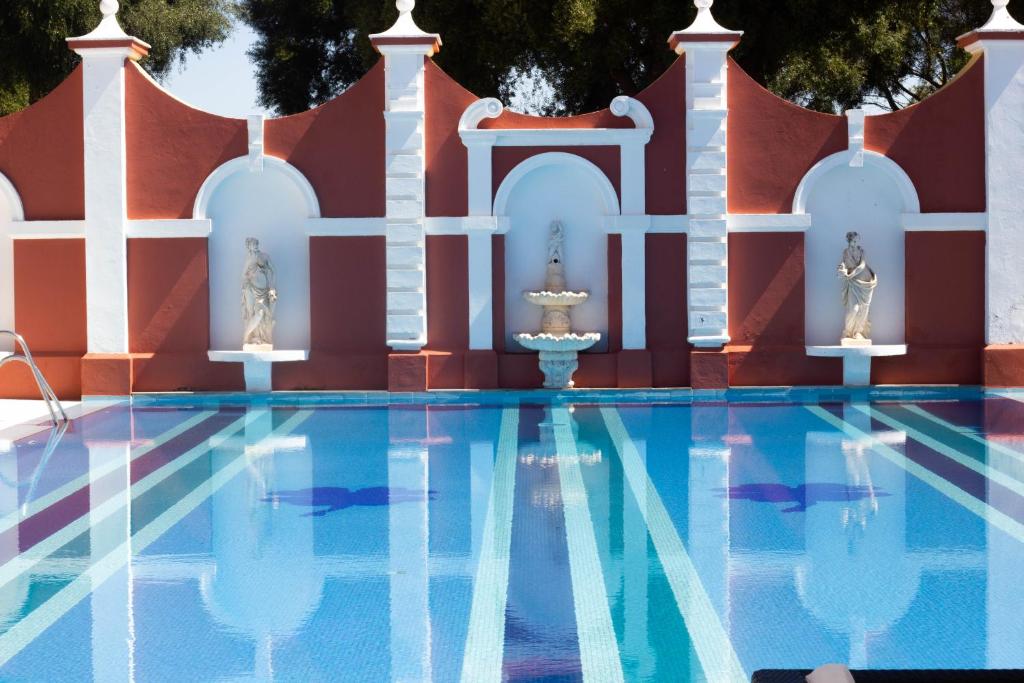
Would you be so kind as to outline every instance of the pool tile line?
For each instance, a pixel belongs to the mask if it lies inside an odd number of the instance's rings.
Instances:
[[[854,439],[862,440],[869,444],[873,451],[909,473],[988,523],[1003,531],[1024,544],[1024,525],[1004,513],[972,495],[926,467],[918,463],[869,434],[848,423],[819,406],[808,406],[806,409],[841,432]]]
[[[517,407],[503,409],[492,482],[473,590],[461,678],[466,683],[483,683],[487,681],[501,681],[502,675],[506,607],[507,603],[518,441],[519,411]]]
[[[622,665],[603,576],[603,572],[585,488],[579,464],[575,438],[572,432],[571,419],[568,409],[563,407],[551,410],[556,449],[566,536],[569,556],[579,649],[584,681],[611,683],[624,680]]]
[[[243,447],[233,460],[204,480],[178,501],[99,560],[0,636],[0,666],[4,665],[84,599],[94,590],[131,562],[131,557],[140,553],[247,468],[247,455]],[[294,431],[313,414],[313,410],[304,410],[293,415],[271,433],[269,437],[283,437]]]
[[[945,444],[908,424],[874,408],[856,404],[851,407],[862,413],[898,431],[903,431],[911,438],[938,453],[1006,488],[1020,496],[1024,497],[1024,484],[1016,479],[969,456],[959,450]]]
[[[1024,465],[1024,453],[983,437],[966,428],[950,422],[914,404],[900,404],[903,408],[912,413],[930,421],[944,428],[981,445],[992,451],[999,453],[1017,461]],[[1021,425],[1022,431],[1024,433],[1024,425]]]
[[[714,607],[695,566],[653,482],[650,477],[617,409],[613,407],[602,407],[600,411],[635,500],[647,502],[640,508],[657,556],[676,601],[677,608],[685,623],[692,644],[707,681],[745,683],[750,680]]]
[[[115,471],[124,466],[123,462],[113,460],[96,468],[31,501],[24,502],[18,509],[0,518],[0,535],[23,520],[33,516],[75,493],[93,481]],[[189,431],[218,413],[212,410],[200,413],[179,424],[157,436],[150,442],[131,450],[131,462],[162,446],[169,441]]]
[[[0,566],[0,589],[11,581],[28,572],[41,561],[88,530],[91,525],[97,524],[110,517],[125,507],[123,498],[116,496],[104,501],[68,523],[33,546]],[[222,429],[195,446],[131,485],[131,499],[135,500],[239,432],[265,411],[254,411],[238,418]]]

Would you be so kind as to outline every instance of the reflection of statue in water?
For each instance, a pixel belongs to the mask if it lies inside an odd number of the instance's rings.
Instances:
[[[859,233],[850,231],[846,236],[848,244],[842,255],[842,260],[837,269],[838,276],[843,282],[843,301],[846,311],[842,337],[844,344],[851,340],[870,343],[871,326],[869,318],[869,311],[874,291],[878,283],[877,274],[866,264],[864,250],[859,244]]]
[[[274,323],[274,310],[277,298],[275,272],[268,256],[260,250],[258,240],[250,238],[246,240],[247,255],[242,280],[242,312],[244,324],[243,350],[272,350],[272,338]]]

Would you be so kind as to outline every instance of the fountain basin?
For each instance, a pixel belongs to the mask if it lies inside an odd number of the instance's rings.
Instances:
[[[589,292],[568,292],[536,291],[534,292],[524,292],[523,296],[525,300],[533,304],[541,306],[556,306],[565,307],[578,305],[586,301],[589,296]]]
[[[543,352],[570,352],[574,353],[588,349],[598,342],[601,337],[600,333],[572,334],[556,334],[542,333],[534,334],[520,333],[515,336],[516,341],[527,349]]]

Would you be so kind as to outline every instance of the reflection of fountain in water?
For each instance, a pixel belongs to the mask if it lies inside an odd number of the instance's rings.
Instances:
[[[796,566],[796,586],[801,601],[810,612],[831,631],[849,637],[849,663],[854,669],[870,666],[867,645],[872,636],[886,632],[902,618],[919,590],[920,567],[908,554],[906,544],[906,471],[872,454],[870,440],[860,440],[833,433],[809,433],[805,477],[807,481],[844,481],[847,486],[864,489],[866,494],[837,505],[816,505],[807,509],[805,520],[806,560]],[[887,442],[906,442],[905,433],[873,433],[869,417],[848,406],[843,418],[865,433]],[[879,496],[880,489],[886,491],[890,497]]]
[[[215,568],[201,577],[200,589],[206,609],[222,625],[254,642],[256,650],[255,675],[258,680],[273,680],[273,645],[301,631],[320,604],[323,579],[314,557],[313,519],[290,507],[279,507],[262,503],[271,490],[299,490],[312,488],[313,472],[312,456],[304,436],[272,437],[272,412],[254,407],[258,415],[246,425],[244,442],[237,437],[212,452],[214,471],[237,457],[239,448],[244,448],[247,470],[239,477],[216,492],[210,500]]]

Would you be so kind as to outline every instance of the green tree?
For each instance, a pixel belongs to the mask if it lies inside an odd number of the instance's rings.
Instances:
[[[0,105],[0,116],[19,110],[49,93],[74,69],[80,59],[65,45],[65,38],[82,35],[96,27],[101,19],[98,0],[1,0],[0,5]],[[188,52],[198,53],[224,40],[229,33],[235,7],[234,0],[122,0],[118,20],[128,33],[139,37],[153,46],[143,65],[158,78],[164,76]]]
[[[718,0],[713,11],[722,25],[746,31],[733,56],[757,80],[780,95],[814,109],[836,112],[868,102],[895,109],[917,101],[950,80],[969,58],[955,43],[956,36],[984,24],[992,8],[987,0]],[[539,75],[557,94],[543,104],[544,113],[575,113],[603,107],[617,94],[634,94],[660,75],[674,58],[665,43],[670,31],[688,27],[696,11],[686,0],[420,0],[414,14],[423,30],[441,32],[445,45],[435,61],[456,79],[481,96],[496,95],[507,102],[522,84],[522,74]],[[336,96],[368,70],[377,59],[366,36],[388,28],[397,16],[393,3],[387,0],[238,0],[244,17],[260,36],[250,55],[256,64],[262,105],[283,114],[299,112]],[[1024,0],[1011,0],[1010,12],[1024,12]]]

